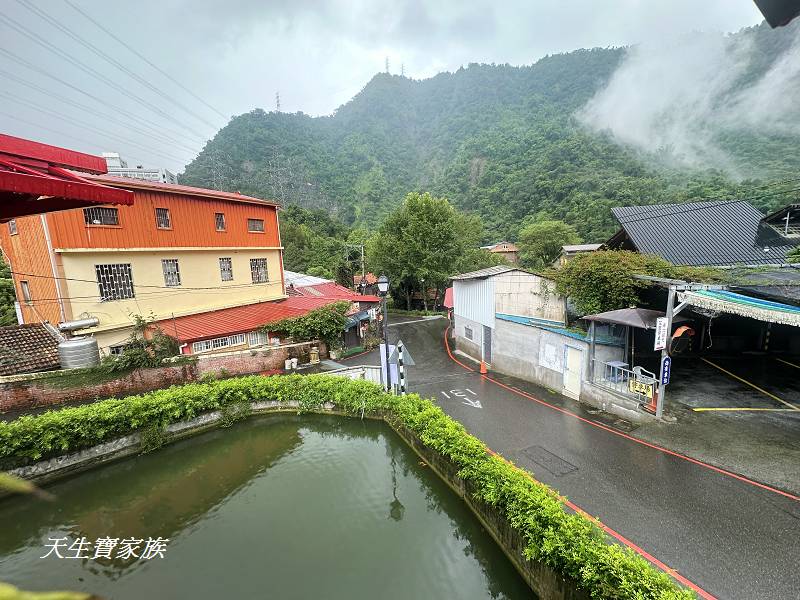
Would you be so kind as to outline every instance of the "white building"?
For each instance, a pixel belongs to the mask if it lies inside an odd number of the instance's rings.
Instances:
[[[102,155],[107,164],[108,170],[108,175],[115,176],[132,178],[171,184],[178,184],[177,176],[168,170],[163,168],[146,168],[141,165],[135,167],[128,167],[128,163],[120,157],[119,153],[107,152],[103,152]]]
[[[628,417],[636,412],[637,403],[627,401],[593,385],[589,365],[592,343],[584,332],[566,326],[566,300],[555,292],[555,282],[509,265],[493,267],[453,277],[453,332],[457,352],[483,362],[492,370],[530,381],[601,408]],[[624,348],[617,339],[598,334],[594,348],[595,359],[599,364],[622,359]],[[597,370],[602,376],[602,366]]]

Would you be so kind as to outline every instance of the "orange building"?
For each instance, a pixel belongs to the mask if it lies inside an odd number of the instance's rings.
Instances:
[[[12,270],[19,306],[18,315],[23,323],[47,322],[56,323],[86,317],[98,317],[99,325],[91,330],[105,351],[115,353],[130,335],[133,314],[165,322],[189,315],[286,298],[282,254],[276,203],[234,193],[107,176],[84,177],[109,188],[133,190],[133,205],[101,206],[14,218],[0,228],[0,246]]]

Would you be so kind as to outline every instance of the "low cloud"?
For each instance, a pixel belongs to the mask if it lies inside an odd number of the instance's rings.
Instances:
[[[656,43],[644,43],[630,48],[625,58],[608,83],[578,113],[578,119],[593,130],[610,132],[617,140],[682,166],[723,169],[736,178],[744,175],[736,161],[717,142],[720,133],[800,134],[800,31],[799,27],[789,32],[765,32],[769,35],[791,36],[786,48],[770,66],[761,70],[761,57],[752,32],[730,36],[705,33],[695,33]]]

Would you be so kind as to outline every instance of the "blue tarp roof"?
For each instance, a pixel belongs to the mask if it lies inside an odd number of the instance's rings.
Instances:
[[[500,313],[496,313],[496,318],[502,320],[541,329],[586,342],[590,341],[585,333],[569,329],[555,322],[531,317],[504,314]],[[624,346],[623,342],[619,339],[607,336],[595,336],[595,344],[614,346]]]

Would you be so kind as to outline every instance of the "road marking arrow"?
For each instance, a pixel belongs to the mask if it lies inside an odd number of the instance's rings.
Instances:
[[[462,404],[470,406],[477,408],[482,408],[482,406],[479,400],[475,400],[465,399],[464,400]]]

